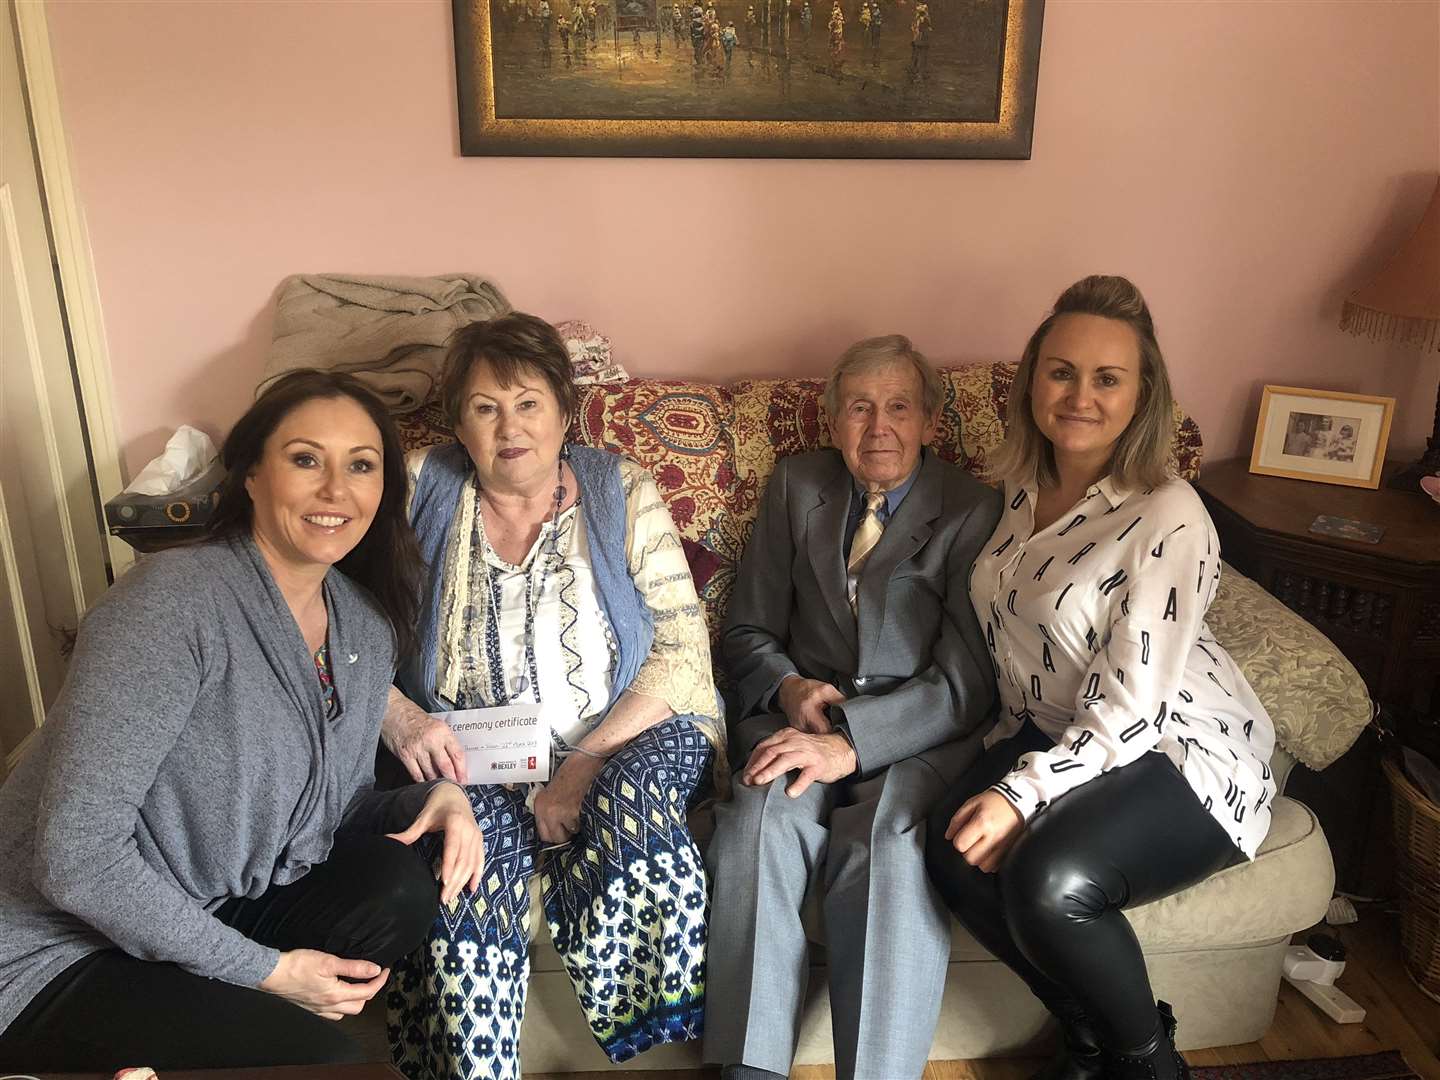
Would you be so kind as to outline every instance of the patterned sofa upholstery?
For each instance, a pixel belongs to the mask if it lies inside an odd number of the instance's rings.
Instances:
[[[819,400],[822,383],[813,379],[747,380],[728,385],[635,378],[624,383],[581,386],[572,436],[578,442],[621,452],[652,470],[682,537],[712,635],[722,626],[736,567],[776,459],[828,444]],[[1278,798],[1271,833],[1257,859],[1132,913],[1159,994],[1176,1004],[1182,1048],[1228,1044],[1259,1039],[1273,1017],[1283,952],[1291,934],[1323,916],[1334,884],[1328,847],[1313,815],[1297,801]],[[1321,769],[1346,750],[1370,718],[1370,703],[1361,678],[1328,640],[1255,585],[1228,568],[1208,622],[1241,665],[1276,724],[1279,745],[1272,765],[1282,785],[1296,759]],[[1042,1037],[1046,1018],[1022,985],[956,925],[944,1006],[931,1055],[936,1061],[1018,1053]],[[605,1070],[609,1065],[590,1040],[560,964],[537,919],[541,939],[532,944],[532,988],[522,1036],[526,1071]],[[1003,413],[1016,366],[997,362],[942,371],[946,394],[934,452],[987,480],[987,462],[1003,439]],[[797,1054],[799,1064],[831,1061],[829,1014],[824,975],[823,928],[814,925],[811,993]],[[1198,477],[1203,445],[1196,424],[1177,408],[1173,459],[1180,476]],[[399,418],[407,448],[451,440],[437,404]],[[685,1068],[699,1063],[697,1046],[661,1047],[628,1064],[631,1069]]]

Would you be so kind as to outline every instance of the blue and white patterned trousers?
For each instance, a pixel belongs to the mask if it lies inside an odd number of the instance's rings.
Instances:
[[[411,1080],[519,1080],[519,1040],[529,974],[529,880],[540,871],[545,920],[597,1043],[613,1062],[623,1062],[653,1045],[696,1038],[702,1033],[708,893],[703,862],[686,825],[686,812],[709,774],[714,750],[689,717],[673,717],[636,737],[604,765],[582,802],[578,837],[565,847],[541,854],[533,814],[525,807],[525,790],[474,784],[465,788],[485,839],[485,865],[480,888],[440,911],[425,945],[395,968],[387,997],[388,1033],[396,1066]]]

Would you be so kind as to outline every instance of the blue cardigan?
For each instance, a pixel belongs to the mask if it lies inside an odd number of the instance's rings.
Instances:
[[[570,463],[578,481],[580,502],[590,542],[590,556],[602,607],[615,634],[618,647],[618,665],[607,710],[630,685],[650,651],[654,636],[653,617],[630,576],[626,552],[627,516],[617,454],[572,444],[568,449]],[[452,522],[464,488],[473,474],[473,465],[465,448],[459,442],[432,450],[426,457],[411,497],[410,516],[424,558],[432,573],[428,596],[423,597],[418,630],[419,654],[402,659],[396,682],[409,699],[428,712],[452,711],[454,704],[438,697],[435,690],[440,626],[440,605],[447,548]]]

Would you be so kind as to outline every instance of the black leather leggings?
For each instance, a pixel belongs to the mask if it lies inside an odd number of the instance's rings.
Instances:
[[[1154,752],[1081,785],[1035,815],[994,875],[968,865],[943,834],[958,806],[1008,774],[1022,753],[1052,748],[1051,740],[1029,723],[1020,732],[988,749],[929,818],[926,861],[935,885],[954,914],[988,950],[1017,973],[1052,1013],[1064,1017],[1080,1009],[1098,1025],[1108,1050],[1118,1053],[1135,1052],[1153,1037],[1159,1024],[1141,948],[1121,909],[1155,900],[1199,881],[1244,858],[1165,754]]]

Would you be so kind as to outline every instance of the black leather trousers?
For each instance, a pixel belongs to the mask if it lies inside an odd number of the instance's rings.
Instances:
[[[926,859],[934,883],[954,914],[988,950],[1018,974],[1051,1012],[1063,1017],[1080,1010],[1097,1023],[1108,1050],[1121,1054],[1142,1048],[1157,1032],[1158,1018],[1141,948],[1122,910],[1183,889],[1245,857],[1196,798],[1192,788],[1165,755],[1156,751],[1077,787],[1034,816],[995,874],[986,874],[969,865],[944,836],[949,821],[960,805],[1007,774],[1024,752],[1051,749],[1051,740],[1029,723],[1018,734],[989,748],[929,818]]]

